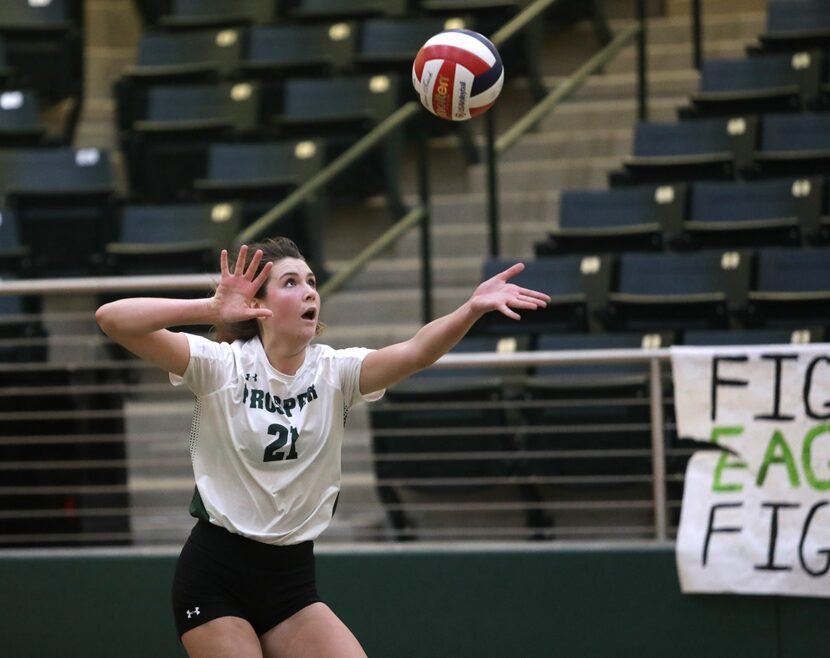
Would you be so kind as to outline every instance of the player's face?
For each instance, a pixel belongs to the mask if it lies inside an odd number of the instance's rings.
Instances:
[[[263,305],[272,310],[275,329],[283,331],[293,336],[310,339],[314,337],[320,310],[320,299],[316,286],[316,277],[304,260],[292,258],[285,258],[275,263],[271,271]]]

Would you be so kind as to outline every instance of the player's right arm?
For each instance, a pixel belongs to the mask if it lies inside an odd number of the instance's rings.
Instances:
[[[252,298],[268,277],[272,264],[267,262],[259,275],[254,277],[263,253],[259,250],[245,269],[247,246],[242,246],[233,272],[229,272],[227,251],[223,250],[221,256],[221,277],[214,296],[206,299],[131,298],[119,300],[101,306],[96,313],[96,320],[103,331],[111,338],[141,358],[173,374],[183,375],[188,365],[190,356],[188,340],[183,334],[170,331],[166,327],[205,324],[213,325],[223,322],[232,322],[271,316],[271,310],[251,307]]]

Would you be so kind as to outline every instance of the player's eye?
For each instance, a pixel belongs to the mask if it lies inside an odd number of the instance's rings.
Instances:
[[[316,288],[317,283],[315,278],[311,277],[313,278],[309,278],[308,283],[309,286],[313,288]]]
[[[288,287],[292,287],[296,285],[296,281],[292,278],[288,278],[285,282],[285,286]]]

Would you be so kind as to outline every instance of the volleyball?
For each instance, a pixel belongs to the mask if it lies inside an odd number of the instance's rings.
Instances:
[[[425,108],[440,118],[456,121],[467,120],[483,113],[494,104],[503,87],[504,73],[501,58],[495,46],[484,36],[474,31],[463,29],[453,29],[439,33],[427,40],[418,53],[413,63],[412,74],[413,84]]]

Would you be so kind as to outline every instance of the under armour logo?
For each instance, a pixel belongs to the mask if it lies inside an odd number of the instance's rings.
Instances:
[[[186,613],[189,620],[193,615],[198,616],[200,613],[200,608],[195,606],[194,610],[187,610]]]
[[[258,376],[255,372],[254,374],[246,373],[245,376],[246,381],[250,380],[257,381]]]

